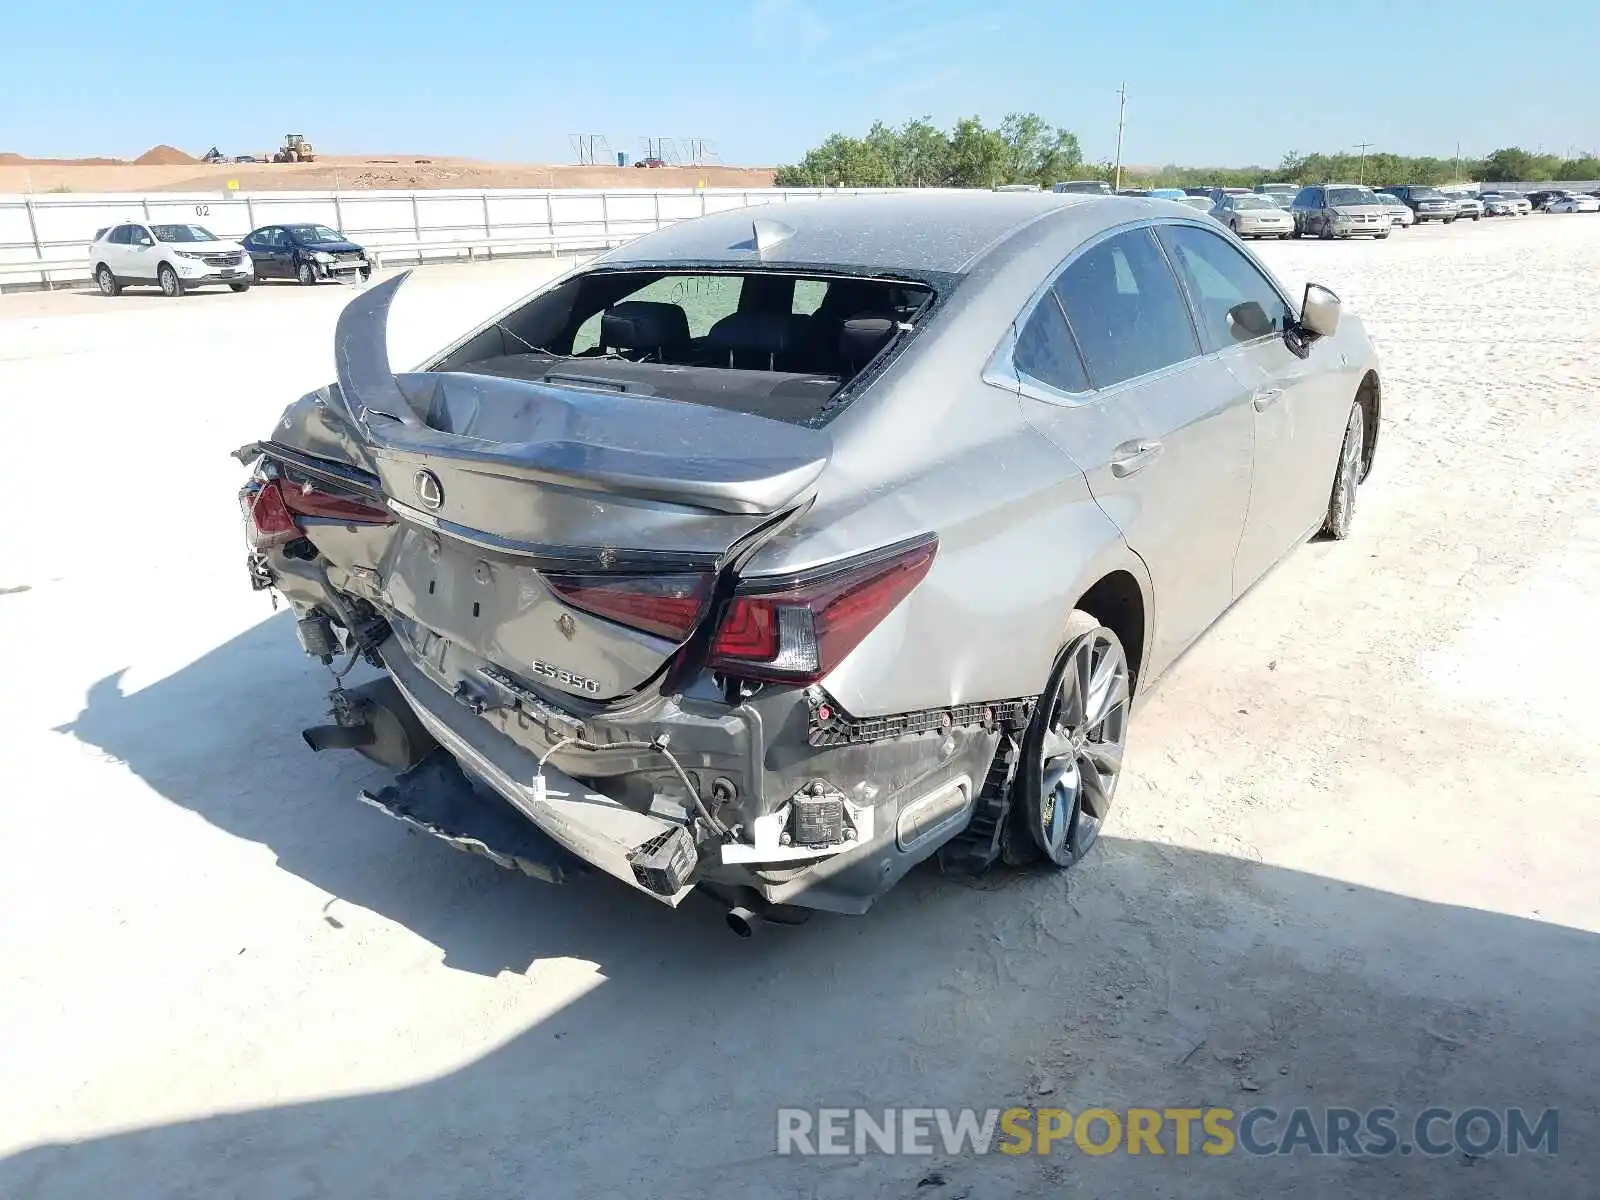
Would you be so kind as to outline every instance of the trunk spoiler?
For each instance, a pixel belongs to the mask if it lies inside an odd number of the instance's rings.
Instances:
[[[792,505],[810,492],[831,457],[831,440],[825,432],[738,412],[671,400],[460,372],[419,372],[396,376],[388,363],[387,330],[390,306],[409,272],[368,290],[350,303],[339,317],[335,338],[335,358],[341,394],[383,474],[446,469],[729,514],[767,514]]]

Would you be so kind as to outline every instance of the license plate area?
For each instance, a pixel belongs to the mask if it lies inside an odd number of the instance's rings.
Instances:
[[[384,597],[397,611],[472,653],[542,687],[594,701],[610,699],[634,690],[657,672],[676,648],[669,642],[569,607],[554,596],[538,570],[508,557],[487,554],[431,531],[407,527],[398,539],[381,585]]]

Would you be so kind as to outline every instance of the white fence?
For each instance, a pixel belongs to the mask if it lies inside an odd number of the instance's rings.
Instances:
[[[0,195],[0,283],[40,284],[89,278],[87,248],[99,229],[127,220],[201,224],[220,237],[238,239],[263,224],[320,223],[342,230],[353,240],[380,253],[383,260],[453,258],[475,246],[571,249],[614,245],[682,219],[752,205],[893,189],[711,189],[653,190],[449,190],[332,192],[77,194]]]

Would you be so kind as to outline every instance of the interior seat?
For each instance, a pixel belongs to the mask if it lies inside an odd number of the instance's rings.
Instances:
[[[845,376],[852,376],[867,366],[895,335],[899,322],[896,314],[889,311],[862,312],[841,322],[837,342],[837,353]]]
[[[734,312],[718,321],[709,330],[705,343],[708,356],[713,365],[756,370],[787,371],[799,369],[811,326],[811,317],[797,314],[757,310]]]
[[[624,301],[606,309],[602,316],[599,343],[600,350],[616,350],[631,358],[661,361],[685,361],[690,343],[690,332],[686,314],[680,306],[666,302]]]

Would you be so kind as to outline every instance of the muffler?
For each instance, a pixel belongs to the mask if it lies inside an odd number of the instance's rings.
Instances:
[[[750,909],[737,905],[727,911],[725,919],[730,929],[740,938],[751,938],[762,922],[762,918]]]

